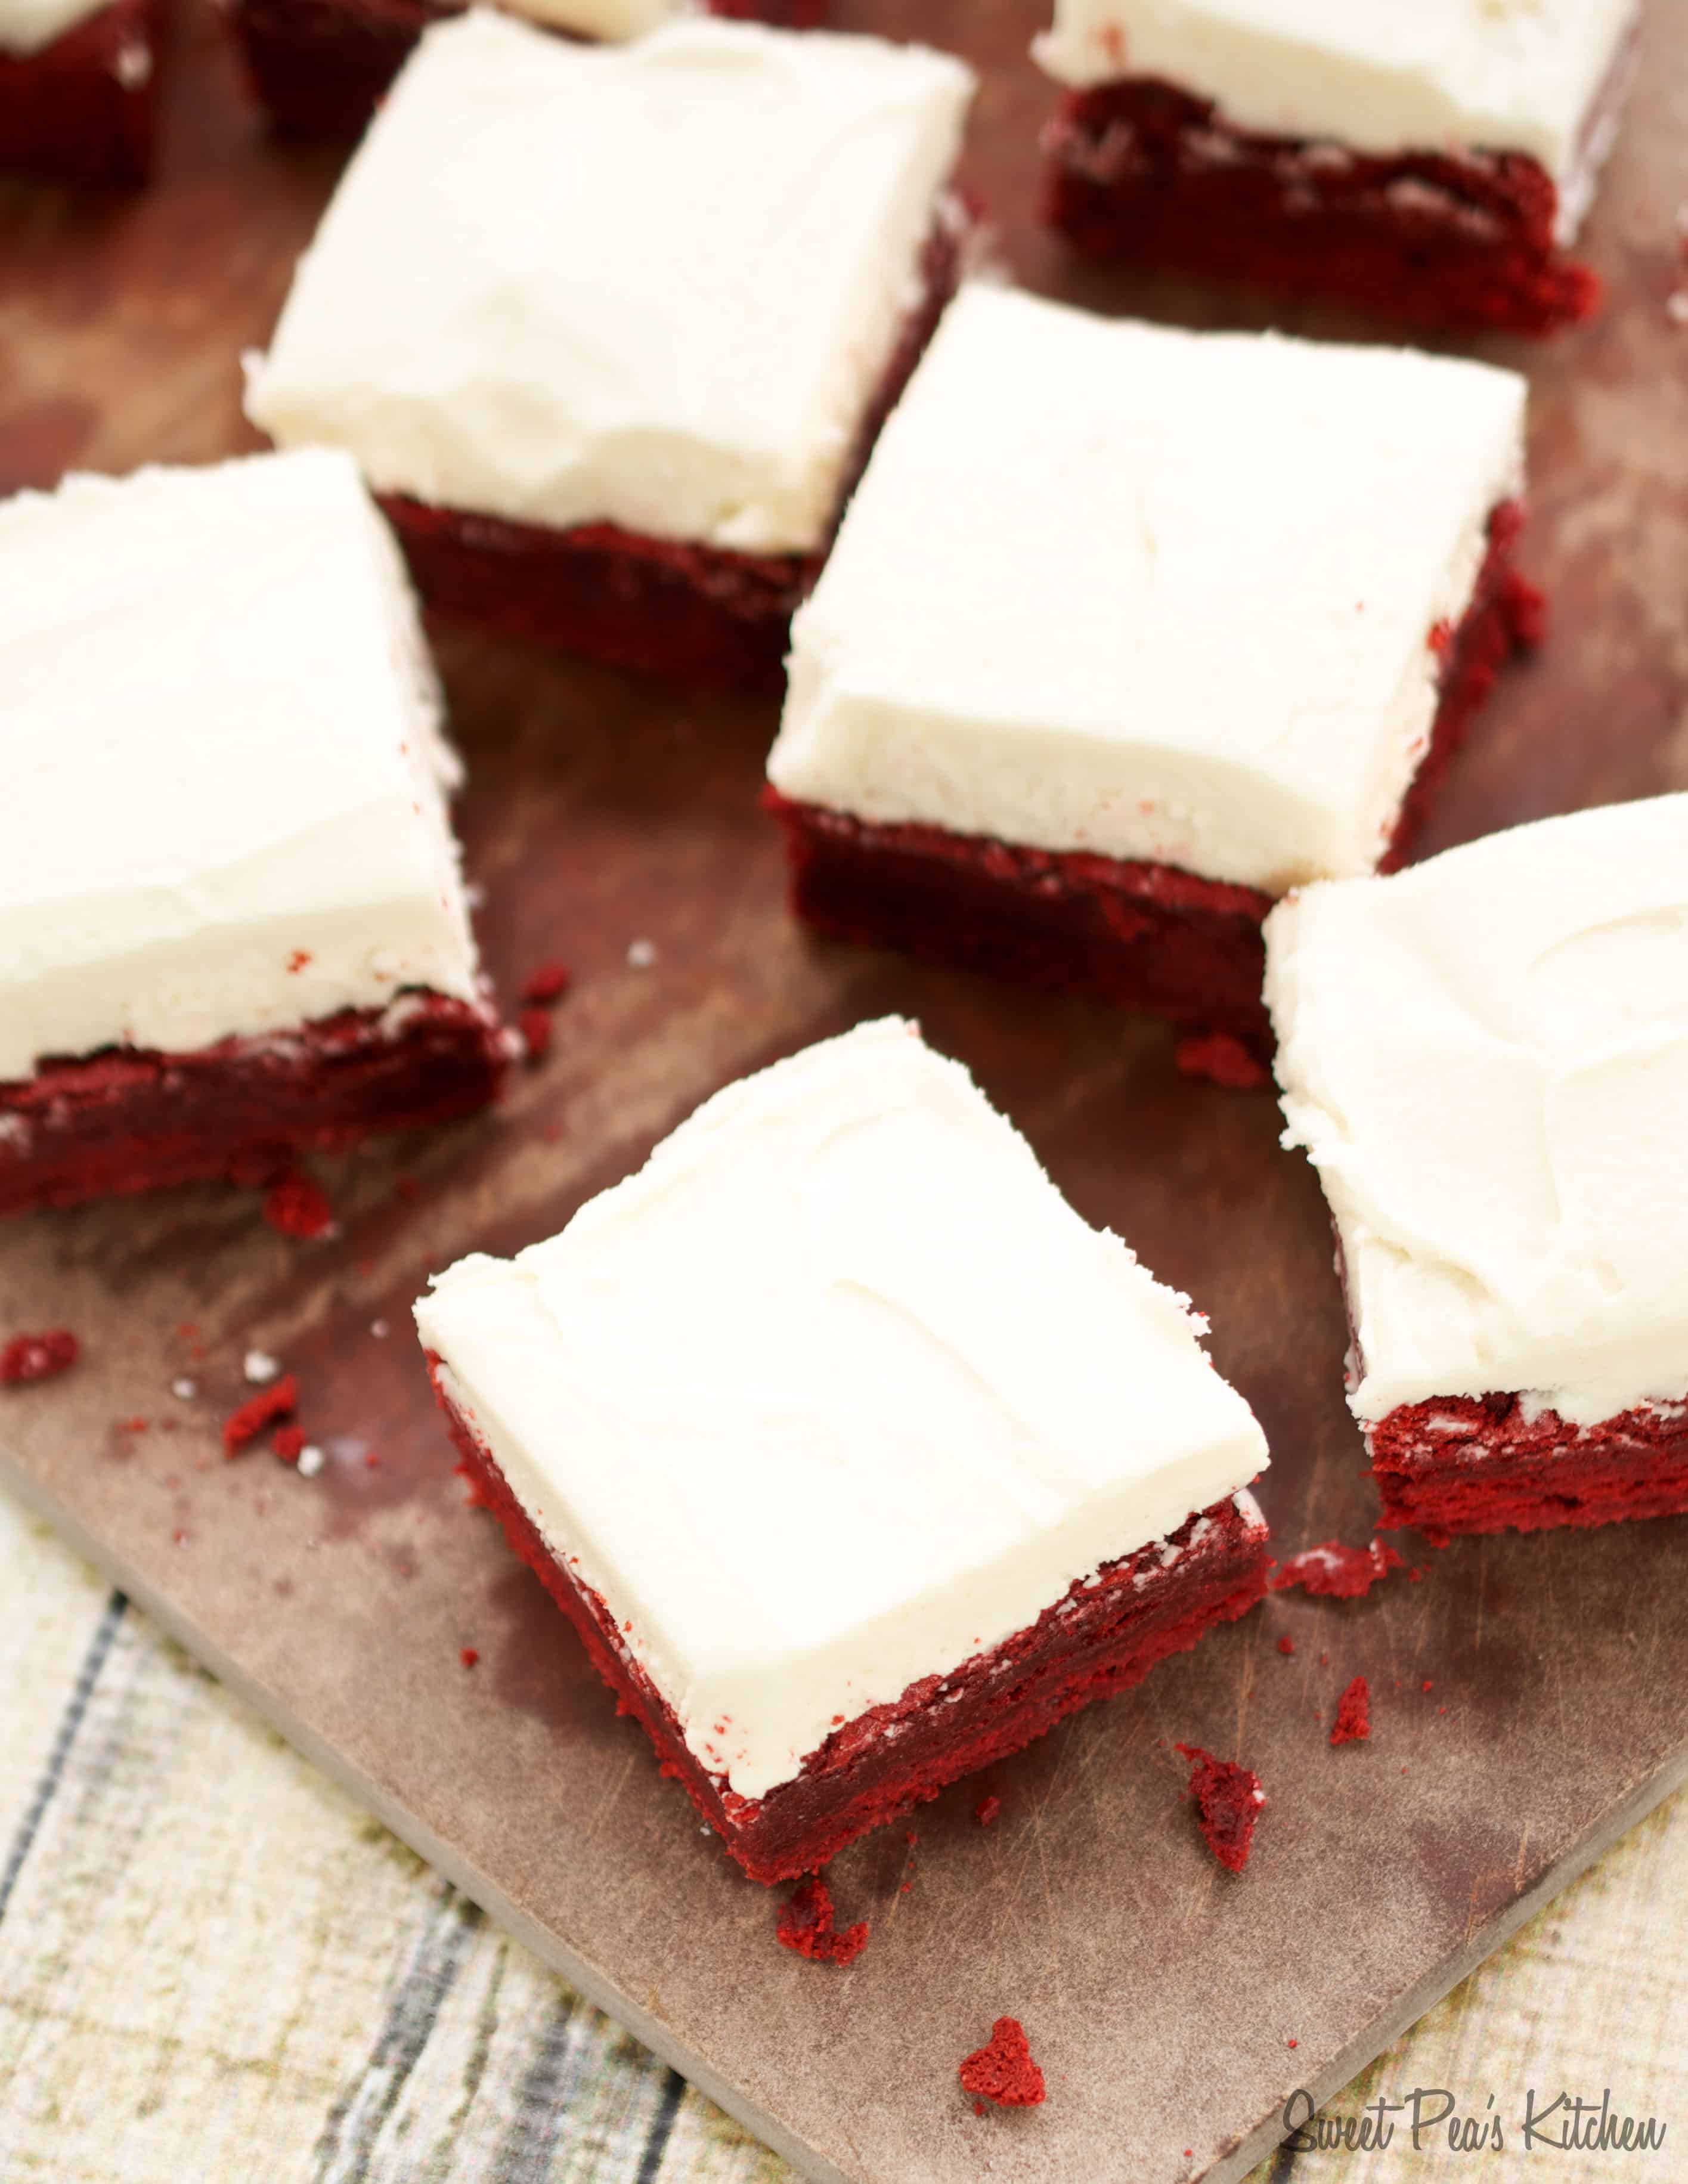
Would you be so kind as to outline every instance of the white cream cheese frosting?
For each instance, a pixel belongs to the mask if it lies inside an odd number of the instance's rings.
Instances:
[[[1518,152],[1534,158],[1554,180],[1578,217],[1586,201],[1596,109],[1637,14],[1636,0],[1056,0],[1053,28],[1033,42],[1035,57],[1052,76],[1078,88],[1127,76],[1160,78],[1216,103],[1227,120],[1250,132],[1329,141],[1361,152],[1383,154],[1418,150]]]
[[[972,284],[954,303],[878,443],[816,589],[794,618],[785,714],[767,772],[781,793],[877,822],[914,822],[1034,847],[1158,861],[1269,891],[1375,868],[1429,737],[1438,700],[1432,626],[1462,615],[1485,554],[1489,510],[1520,489],[1525,382],[1508,370],[1406,351],[1312,344],[1272,336],[1196,334],[1098,317],[1008,290]]]
[[[1433,1398],[1518,1391],[1582,1426],[1642,1403],[1677,1401],[1688,1389],[1688,795],[1677,794],[1525,825],[1446,853],[1390,878],[1312,887],[1275,908],[1267,922],[1267,995],[1277,1034],[1287,1145],[1305,1147],[1319,1172],[1340,1236],[1356,1334],[1357,1378],[1350,1401],[1364,1422]]]
[[[0,54],[29,56],[42,50],[79,24],[100,11],[109,0],[0,0]]]
[[[627,40],[643,35],[688,9],[688,0],[498,0],[510,12],[577,37],[610,42]]]
[[[932,1052],[911,1023],[885,1019],[812,1047],[716,1095],[658,1147],[643,1170],[588,1204],[560,1234],[507,1262],[473,1256],[447,1270],[415,1307],[422,1343],[444,1360],[447,1385],[553,1552],[601,1597],[704,1764],[752,1799],[794,1775],[835,1724],[1001,1642],[1104,1563],[1134,1551],[1247,1484],[1266,1464],[1265,1440],[1248,1407],[1208,1362],[1188,1301],[1156,1283],[1118,1238],[1088,1227],[959,1065]]]
[[[573,45],[482,9],[426,34],[365,137],[299,267],[267,358],[248,364],[248,414],[279,442],[334,443],[351,450],[372,488],[462,510],[560,528],[604,521],[632,531],[755,553],[815,551],[827,538],[861,426],[919,294],[918,265],[955,155],[974,80],[960,61],[914,47],[704,19],[681,20],[628,46]]]
[[[477,967],[443,792],[456,766],[443,740],[439,694],[400,558],[348,457],[326,451],[247,458],[203,469],[147,469],[125,479],[75,475],[52,493],[24,493],[0,504],[0,1082],[26,1078],[42,1058],[82,1055],[114,1044],[184,1052],[232,1034],[265,1035],[348,1007],[382,1008],[408,986],[474,1000]]]

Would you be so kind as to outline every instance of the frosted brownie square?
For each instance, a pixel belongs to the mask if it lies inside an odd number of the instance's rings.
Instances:
[[[20,493],[0,510],[0,1213],[228,1173],[258,1181],[301,1150],[465,1112],[493,1096],[507,1063],[504,1039],[482,989],[445,800],[457,766],[442,737],[440,699],[398,554],[346,457],[326,451],[67,481],[53,493]]]
[[[131,184],[145,178],[152,164],[156,105],[155,70],[159,37],[157,0],[0,0],[0,171],[78,184]]]
[[[572,44],[483,10],[430,31],[350,165],[298,274],[267,356],[249,367],[248,413],[277,441],[345,447],[393,517],[426,600],[500,627],[681,679],[777,682],[793,607],[814,580],[855,471],[955,281],[960,235],[945,197],[973,81],[957,60],[875,40],[692,18],[621,47]]]
[[[794,621],[785,715],[768,764],[769,801],[788,832],[794,909],[822,931],[1158,1011],[1186,1033],[1191,1063],[1258,1077],[1271,1040],[1261,995],[1261,920],[1277,895],[1310,879],[1365,873],[1401,855],[1435,778],[1539,604],[1509,566],[1520,517],[1525,382],[1511,371],[1407,352],[1185,332],[1100,318],[1008,291],[970,284],[956,300],[876,449],[819,585]]]
[[[289,134],[324,138],[354,137],[359,134],[422,33],[437,20],[463,11],[469,0],[230,0],[231,20],[258,94],[275,125]],[[510,12],[565,36],[596,41],[621,41],[641,35],[692,9],[691,0],[506,0]],[[702,0],[710,14],[800,28],[824,20],[827,0]]]
[[[1544,334],[1587,315],[1598,298],[1596,276],[1568,255],[1615,131],[1638,14],[1636,0],[1056,0],[1054,24],[1033,50],[1068,93],[1046,133],[1046,215],[1085,253],[1239,278],[1284,295],[1328,297],[1401,323]]]
[[[1289,1145],[1303,1146],[1318,1170],[1334,1219],[1352,1328],[1349,1401],[1365,1433],[1386,1523],[1431,1535],[1606,1522],[1688,1510],[1688,796],[1674,795],[1524,825],[1449,852],[1390,878],[1310,887],[1267,920],[1269,994]]]
[[[641,1172],[588,1203],[560,1234],[506,1261],[472,1256],[437,1278],[415,1319],[465,1473],[574,1624],[597,1667],[745,1871],[766,1882],[817,1869],[844,1843],[1039,1735],[1071,1709],[1136,1682],[1156,1661],[1252,1605],[1264,1589],[1266,1529],[1246,1486],[1267,1462],[1260,1427],[1200,1347],[1205,1324],[1114,1236],[1088,1227],[961,1067],[926,1048],[911,1024],[886,1019],[812,1047],[716,1095],[658,1147]]]

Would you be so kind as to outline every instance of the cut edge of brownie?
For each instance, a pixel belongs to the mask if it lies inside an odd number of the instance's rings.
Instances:
[[[855,1837],[901,1816],[954,1781],[1020,1749],[1079,1706],[1134,1685],[1167,1654],[1193,1646],[1213,1624],[1243,1615],[1264,1596],[1267,1567],[1267,1529],[1246,1490],[1189,1518],[1167,1540],[1153,1541],[1076,1582],[1028,1626],[947,1674],[918,1680],[895,1701],[869,1708],[833,1730],[792,1777],[757,1800],[741,1797],[691,1752],[680,1723],[627,1646],[605,1603],[550,1552],[506,1482],[494,1458],[443,1384],[443,1361],[427,1351],[429,1376],[475,1502],[497,1516],[510,1548],[532,1568],[579,1635],[595,1669],[650,1739],[663,1773],[681,1782],[698,1812],[749,1876],[767,1886],[818,1869]]]
[[[511,1062],[511,1042],[490,1007],[421,989],[403,992],[386,1010],[350,1009],[261,1038],[231,1037],[186,1053],[110,1047],[85,1056],[46,1060],[31,1077],[0,1084],[0,1216],[205,1179],[262,1184],[287,1171],[301,1152],[342,1150],[372,1135],[441,1123],[468,1115],[497,1099]]]
[[[788,798],[766,784],[761,800],[785,832],[791,911],[824,937],[999,975],[1156,1015],[1198,1038],[1234,1041],[1264,1075],[1275,1047],[1262,992],[1265,958],[1262,925],[1275,899],[1260,889],[1208,878],[1181,868],[1084,852],[1045,850],[915,822],[878,823]],[[1490,513],[1485,557],[1458,627],[1429,632],[1441,659],[1440,690],[1429,739],[1405,794],[1380,871],[1404,862],[1445,773],[1507,660],[1540,638],[1542,598],[1513,567],[1512,555],[1524,521],[1521,504],[1507,500]]]
[[[1334,141],[1249,132],[1231,124],[1212,102],[1155,77],[1128,77],[1066,94],[1044,132],[1043,218],[1084,254],[1226,279],[1278,294],[1333,299],[1415,327],[1546,335],[1588,317],[1600,302],[1598,277],[1559,242],[1560,190],[1536,159],[1519,152],[1416,150],[1389,154],[1364,153]],[[1590,158],[1621,92],[1627,56],[1621,53],[1586,127]]]
[[[1437,1546],[1456,1535],[1577,1527],[1688,1513],[1688,1401],[1637,1404],[1590,1425],[1578,1425],[1518,1392],[1435,1399],[1399,1407],[1362,1427],[1385,1528],[1411,1528]]]

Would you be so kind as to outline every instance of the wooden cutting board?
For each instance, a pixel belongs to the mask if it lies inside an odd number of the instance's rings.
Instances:
[[[439,649],[472,780],[461,814],[489,960],[504,992],[546,957],[576,967],[553,1053],[493,1118],[326,1167],[340,1233],[311,1245],[271,1234],[250,1196],[210,1188],[10,1223],[0,1235],[0,1329],[69,1323],[85,1339],[86,1363],[62,1382],[0,1397],[5,1475],[153,1613],[443,1870],[650,2045],[811,2174],[898,2184],[954,2180],[1235,2178],[1267,2148],[1293,2087],[1326,2097],[1688,1770],[1688,1531],[1680,1522],[1462,1543],[1350,1607],[1285,1596],[972,1784],[841,1856],[830,1875],[842,1915],[872,1921],[872,1945],[849,1973],[805,1964],[775,1946],[773,1898],[736,1874],[599,1686],[568,1630],[485,1518],[465,1513],[407,1322],[425,1275],[472,1246],[504,1252],[554,1229],[723,1081],[871,1013],[901,1009],[975,1070],[1088,1218],[1113,1226],[1213,1317],[1215,1357],[1258,1408],[1275,1453],[1262,1496],[1282,1550],[1369,1534],[1373,1502],[1340,1386],[1344,1330],[1324,1209],[1310,1171],[1278,1150],[1274,1103],[1184,1081],[1156,1025],[804,939],[783,914],[779,846],[755,801],[775,707],[677,698],[510,644],[443,631]],[[1535,816],[1688,784],[1688,330],[1669,315],[1688,177],[1688,0],[1653,0],[1634,103],[1589,238],[1612,292],[1600,320],[1524,361],[1535,382],[1530,566],[1552,593],[1553,632],[1540,662],[1508,680],[1450,779],[1430,847]],[[242,448],[237,355],[265,337],[337,163],[265,142],[209,11],[175,26],[162,177],[146,198],[88,207],[20,186],[0,189],[0,488]],[[1022,280],[1102,307],[1212,321],[1200,294],[1074,270],[1031,219],[1038,129],[1050,93],[1023,58],[1041,0],[838,0],[846,26],[918,33],[971,55],[983,72],[968,179],[986,192]],[[305,1425],[331,1460],[309,1482],[262,1453],[226,1464],[215,1434],[253,1343],[298,1372]],[[1245,1877],[1217,1868],[1182,1802],[1178,1739],[1245,1758],[1271,1799]],[[1045,2109],[975,2119],[955,2070],[1000,2012],[1022,2019],[1050,2078]],[[1362,1671],[1374,1692],[1371,1741],[1333,1752],[1326,1736],[1338,1691]],[[844,1507],[818,1552],[871,1552],[872,1515]],[[989,1830],[972,1817],[984,1786],[1003,1802]]]

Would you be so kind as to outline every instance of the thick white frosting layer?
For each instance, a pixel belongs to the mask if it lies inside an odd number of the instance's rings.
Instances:
[[[1368,153],[1449,148],[1520,152],[1532,156],[1582,208],[1591,115],[1637,13],[1636,0],[1056,0],[1054,27],[1034,42],[1033,53],[1049,74],[1078,87],[1130,75],[1158,77],[1216,103],[1228,120],[1249,131],[1331,141]]]
[[[560,527],[605,520],[636,532],[755,552],[812,551],[827,537],[861,424],[918,293],[918,262],[960,141],[974,79],[959,61],[913,47],[703,19],[680,21],[627,47],[571,45],[484,10],[440,25],[422,39],[353,162],[298,273],[267,359],[249,365],[248,414],[281,443],[315,441],[348,448],[373,487],[454,507]]]
[[[398,553],[344,455],[318,452],[237,460],[205,469],[148,469],[124,480],[77,475],[51,494],[23,493],[0,506],[0,1081],[26,1077],[42,1057],[81,1055],[114,1043],[181,1052],[228,1036],[284,1030],[347,1006],[382,1007],[408,985],[474,1000],[477,967],[443,791],[455,766],[442,738],[439,694]]]
[[[99,11],[108,0],[0,0],[0,54],[28,55],[39,52],[80,23]]]
[[[1433,1397],[1520,1391],[1582,1425],[1645,1401],[1680,1400],[1688,1385],[1688,795],[1674,795],[1526,825],[1450,852],[1388,878],[1311,888],[1276,908],[1268,920],[1267,995],[1276,1028],[1287,1145],[1305,1146],[1318,1170],[1341,1238],[1359,1358],[1351,1407],[1363,1421]]]
[[[1025,1143],[956,1064],[933,1053],[910,1024],[886,1019],[811,1048],[717,1095],[656,1149],[644,1169],[587,1205],[560,1234],[505,1262],[475,1256],[446,1271],[415,1309],[423,1343],[446,1361],[452,1389],[550,1548],[601,1596],[705,1764],[753,1798],[792,1776],[835,1724],[1000,1642],[1104,1562],[1133,1551],[1248,1482],[1266,1463],[1265,1440],[1247,1407],[1206,1358],[1186,1301],[1157,1284],[1117,1238],[1091,1229],[1063,1201]]]
[[[1271,336],[1200,335],[1100,317],[980,284],[963,288],[881,437],[816,588],[794,619],[786,710],[768,775],[783,794],[877,822],[917,822],[1040,848],[1155,861],[1269,890],[1374,869],[1429,738],[1438,696],[1429,631],[1464,611],[1484,554],[1488,511],[1520,487],[1525,382],[1509,371],[1406,351],[1316,345]]]

